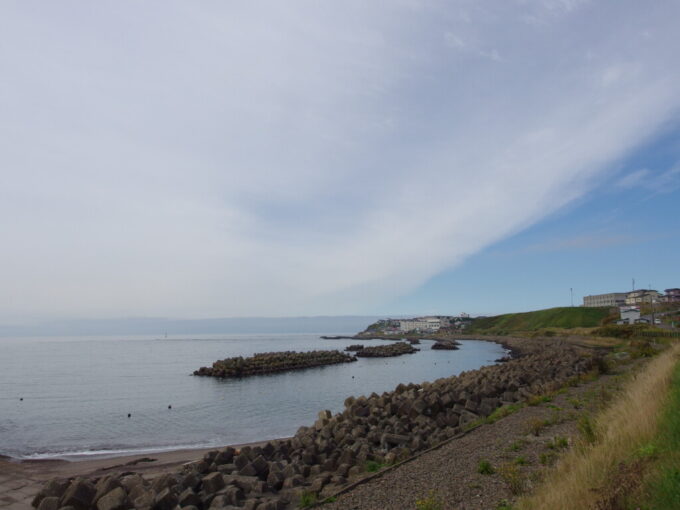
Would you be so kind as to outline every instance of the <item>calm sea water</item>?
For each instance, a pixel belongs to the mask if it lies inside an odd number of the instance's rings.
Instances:
[[[479,341],[464,341],[459,351],[432,351],[430,341],[423,341],[418,353],[394,358],[364,359],[352,363],[236,380],[223,380],[191,376],[192,371],[221,358],[262,352],[288,350],[343,349],[356,340],[322,340],[316,335],[228,335],[217,337],[152,339],[140,338],[0,339],[0,454],[23,458],[42,458],[152,451],[215,446],[290,436],[302,425],[310,425],[321,409],[342,410],[345,397],[392,390],[399,383],[416,383],[452,375],[491,363],[506,353],[500,345]],[[361,341],[366,345],[376,345],[385,341]]]

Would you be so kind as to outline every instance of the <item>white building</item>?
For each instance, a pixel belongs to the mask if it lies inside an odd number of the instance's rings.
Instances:
[[[418,331],[425,332],[435,332],[439,330],[441,326],[441,319],[434,317],[425,317],[421,318],[418,318],[400,321],[400,330],[403,332]]]
[[[583,301],[583,307],[614,307],[626,304],[627,293],[608,293],[604,294],[584,296]]]
[[[637,323],[640,319],[640,311],[639,307],[633,306],[626,306],[620,308],[620,318],[617,322],[617,324],[633,324]]]

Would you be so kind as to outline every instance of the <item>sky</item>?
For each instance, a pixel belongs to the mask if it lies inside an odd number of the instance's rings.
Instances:
[[[322,2],[117,1],[109,2],[7,0],[0,7],[0,323],[127,317],[185,318],[452,313],[490,314],[567,305],[587,294],[629,290],[635,277],[638,287],[679,288],[680,178],[680,31],[680,3],[673,1],[502,0],[437,2],[413,0]]]

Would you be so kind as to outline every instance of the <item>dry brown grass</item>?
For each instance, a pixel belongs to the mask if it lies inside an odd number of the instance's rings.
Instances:
[[[670,386],[670,381],[674,367],[680,357],[680,345],[676,344],[650,361],[647,365],[629,381],[621,393],[613,400],[612,405],[598,416],[595,423],[596,441],[591,445],[582,443],[567,454],[532,495],[519,501],[517,507],[523,510],[565,510],[601,508],[612,488],[612,482],[620,471],[620,465],[627,460],[645,444],[653,438],[657,429],[659,415]]]

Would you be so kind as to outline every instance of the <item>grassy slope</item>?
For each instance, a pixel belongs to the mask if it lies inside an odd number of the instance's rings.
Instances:
[[[609,308],[561,307],[523,313],[507,314],[491,317],[475,319],[469,331],[474,332],[484,332],[493,333],[501,331],[505,332],[514,331],[533,331],[544,328],[561,328],[596,327],[600,325],[601,321],[609,315]]]
[[[592,440],[583,442],[567,454],[534,493],[518,502],[517,507],[522,510],[626,509],[667,510],[680,508],[680,474],[677,463],[680,452],[680,381],[679,374],[680,344],[676,344],[649,362],[645,368],[631,380],[610,407],[597,417]],[[636,496],[641,500],[635,503],[630,500]],[[644,477],[646,482],[640,488],[640,480]]]
[[[649,453],[652,458],[652,466],[648,468],[649,475],[646,479],[641,493],[633,496],[629,502],[629,507],[644,510],[662,510],[680,508],[680,363],[677,363],[671,383],[671,388],[661,417],[657,435],[653,440],[644,450]]]

